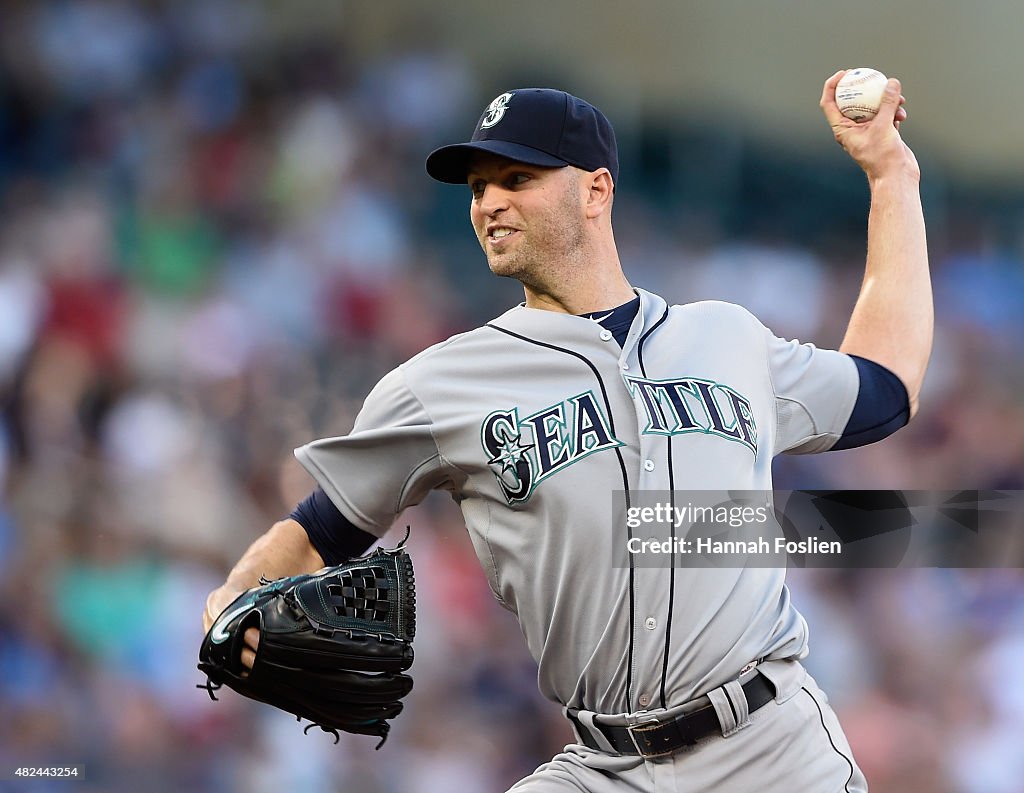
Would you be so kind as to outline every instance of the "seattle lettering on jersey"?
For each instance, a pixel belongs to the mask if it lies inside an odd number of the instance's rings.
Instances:
[[[757,432],[750,401],[728,386],[711,381],[694,378],[670,380],[651,380],[627,375],[624,379],[634,399],[639,399],[646,413],[649,425],[642,431],[647,434],[677,435],[693,432],[711,434],[742,443],[756,453]]]
[[[607,419],[592,392],[588,391],[545,408],[520,421],[518,408],[495,411],[486,418],[481,427],[481,441],[488,458],[487,462],[495,476],[509,504],[526,501],[537,486],[547,478],[589,455],[602,450],[624,445],[612,435]]]
[[[509,504],[527,501],[541,482],[592,453],[625,445],[614,437],[592,391],[587,391],[538,411],[520,420],[518,407],[492,412],[481,425],[481,442],[487,456],[487,462]],[[749,400],[728,386],[703,379],[652,380],[635,377],[624,377],[631,396],[642,404],[648,421],[644,434],[678,435],[691,432],[710,434],[741,443],[756,453],[757,432]]]

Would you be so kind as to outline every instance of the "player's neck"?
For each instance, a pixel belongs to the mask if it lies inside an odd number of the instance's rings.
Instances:
[[[615,259],[614,265],[602,269],[590,268],[577,270],[561,279],[559,283],[540,286],[524,284],[526,307],[571,314],[579,314],[613,309],[636,298],[633,290]]]

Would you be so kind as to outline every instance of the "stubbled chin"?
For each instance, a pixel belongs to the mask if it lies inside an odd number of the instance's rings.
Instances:
[[[511,256],[507,253],[492,253],[487,254],[487,259],[490,270],[496,275],[503,276],[515,277],[520,269],[518,265],[518,257]]]

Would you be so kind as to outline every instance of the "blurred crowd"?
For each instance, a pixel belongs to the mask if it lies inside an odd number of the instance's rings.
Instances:
[[[371,740],[303,732],[293,719],[230,694],[211,704],[195,666],[203,602],[246,546],[314,487],[290,451],[313,438],[347,432],[366,392],[383,373],[425,347],[490,318],[520,299],[516,286],[491,280],[466,223],[465,194],[427,181],[421,159],[445,135],[465,136],[482,103],[507,86],[479,85],[469,62],[431,42],[423,27],[374,57],[357,56],[341,5],[321,4],[316,18],[303,20],[284,4],[238,0],[185,0],[174,4],[84,1],[6,3],[0,33],[0,718],[0,767],[83,764],[82,790],[336,790],[379,793],[503,790],[571,740],[558,706],[542,701],[516,622],[493,602],[454,505],[438,496],[406,515],[421,593],[414,693],[380,754]],[[1024,682],[1015,672],[1024,651],[1024,580],[1019,569],[985,570],[794,571],[790,587],[813,632],[807,665],[830,694],[875,793],[1022,793],[1024,784]],[[975,213],[946,206],[931,244],[938,317],[935,352],[918,419],[892,439],[860,450],[777,460],[777,488],[1024,488],[1024,248]],[[715,297],[746,305],[779,335],[838,346],[863,273],[864,227],[807,242],[754,223],[737,229],[719,207],[675,218],[636,179],[616,209],[620,253],[631,281],[677,302]],[[794,184],[788,206],[807,200]]]

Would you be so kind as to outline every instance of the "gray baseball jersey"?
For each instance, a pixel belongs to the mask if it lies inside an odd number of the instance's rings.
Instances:
[[[606,329],[590,319],[518,306],[484,326],[431,347],[385,376],[368,396],[349,436],[318,440],[296,450],[296,455],[348,519],[366,531],[382,537],[403,509],[420,501],[431,489],[447,489],[461,507],[475,549],[497,600],[516,614],[539,669],[539,685],[544,695],[570,708],[616,715],[682,703],[732,679],[753,659],[800,658],[807,649],[807,625],[790,602],[782,569],[656,569],[616,566],[610,528],[614,490],[771,490],[771,458],[778,453],[827,451],[840,435],[856,401],[859,374],[847,355],[777,338],[742,307],[716,301],[670,307],[656,295],[638,289],[642,303],[622,349]]]

